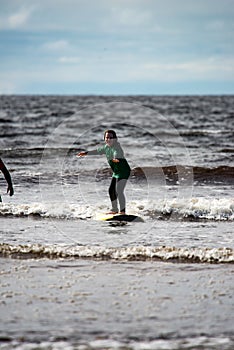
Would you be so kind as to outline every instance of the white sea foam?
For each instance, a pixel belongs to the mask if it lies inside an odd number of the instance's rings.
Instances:
[[[205,248],[201,247],[197,248],[183,248],[159,246],[144,246],[140,245],[127,247],[111,247],[91,245],[87,245],[81,246],[77,245],[73,246],[65,245],[45,245],[37,244],[15,245],[4,243],[0,245],[0,256],[28,258],[73,258],[111,260],[118,260],[122,261],[126,260],[130,261],[141,260],[155,260],[168,261],[214,263],[234,263],[234,251],[230,248]]]
[[[17,341],[0,344],[0,349],[5,350],[31,350],[35,349],[42,350],[103,350],[124,350],[122,349],[131,350],[178,350],[185,349],[185,350],[198,348],[202,350],[210,348],[209,349],[219,350],[221,348],[227,350],[232,348],[233,340],[228,337],[215,337],[197,336],[199,337],[194,337],[178,339],[160,339],[140,341],[119,341],[111,338],[105,339],[97,339],[89,342],[81,341],[77,343],[73,341],[72,343],[68,341],[45,341],[38,343],[27,342],[23,343]]]
[[[142,216],[146,218],[156,219],[166,217],[170,217],[174,219],[179,218],[184,218],[214,220],[234,220],[234,199],[232,198],[209,199],[203,198],[191,198],[190,200],[184,199],[176,199],[164,201],[163,200],[155,201],[142,201],[129,203],[129,213]],[[43,218],[66,219],[84,219],[95,218],[95,213],[98,212],[107,210],[107,208],[103,208],[103,205],[99,205],[95,207],[91,207],[90,205],[70,204],[58,202],[48,203],[41,203],[22,204],[0,204],[0,215],[5,216],[9,215],[18,216],[38,216]]]
[[[199,197],[201,198],[182,199],[178,199],[163,201],[163,200],[148,202],[142,202],[138,205],[136,204],[137,207],[143,211],[145,215],[153,218],[159,216],[159,215],[166,216],[172,215],[175,219],[177,215],[178,216],[184,218],[204,219],[211,220],[234,220],[234,199],[232,198],[208,199]]]
[[[57,202],[59,203],[41,203],[19,204],[0,204],[0,214],[5,216],[9,215],[18,216],[38,216],[43,218],[66,219],[88,219],[94,215],[94,211],[90,206],[73,204],[69,205],[63,203]]]

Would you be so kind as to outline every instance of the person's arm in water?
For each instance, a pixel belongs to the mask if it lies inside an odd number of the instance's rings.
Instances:
[[[11,178],[10,174],[8,170],[1,159],[0,157],[0,169],[2,172],[8,184],[7,192],[7,194],[8,192],[11,197],[14,193],[14,191]]]

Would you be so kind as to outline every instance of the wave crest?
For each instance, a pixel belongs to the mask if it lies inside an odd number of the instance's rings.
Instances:
[[[228,221],[234,221],[234,199],[230,198],[221,198],[217,199],[213,198],[201,198],[181,199],[164,200],[138,201],[129,203],[128,208],[129,213],[132,214],[142,216],[146,219],[157,220],[159,219],[164,220],[170,219],[177,220],[205,220]],[[52,203],[42,203],[20,204],[0,204],[0,216],[9,216],[24,217],[33,216],[43,218],[74,220],[80,220],[96,219],[96,212],[101,212],[107,210],[102,204],[93,207],[89,205],[63,203],[59,202]]]
[[[73,246],[61,245],[63,246],[33,244],[21,245],[0,244],[0,257],[23,258],[47,258],[51,259],[56,258],[74,258],[107,260],[130,261],[144,261],[148,260],[180,262],[199,263],[234,263],[234,251],[230,248],[183,248],[160,246],[159,247],[147,246],[116,247],[118,248],[99,246]]]

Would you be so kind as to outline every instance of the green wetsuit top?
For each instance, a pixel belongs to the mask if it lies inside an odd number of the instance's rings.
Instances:
[[[118,179],[128,179],[130,175],[131,170],[129,165],[126,159],[125,159],[123,150],[119,143],[120,142],[115,142],[112,146],[104,145],[100,147],[98,147],[96,151],[87,152],[90,154],[105,154],[108,162],[113,172],[112,176]],[[113,159],[117,159],[120,161],[116,163],[111,160]]]

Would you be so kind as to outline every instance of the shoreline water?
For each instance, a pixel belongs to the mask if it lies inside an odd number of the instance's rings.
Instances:
[[[60,341],[65,350],[70,349],[192,349],[232,349],[234,343],[233,334],[233,321],[232,304],[233,288],[232,277],[234,270],[233,265],[188,264],[153,262],[119,262],[53,259],[36,260],[20,260],[1,258],[1,276],[5,278],[1,288],[2,299],[1,306],[1,318],[5,320],[1,327],[0,349],[24,349],[24,344],[28,344],[28,348],[33,349],[32,343],[37,343],[38,349],[58,349]]]

